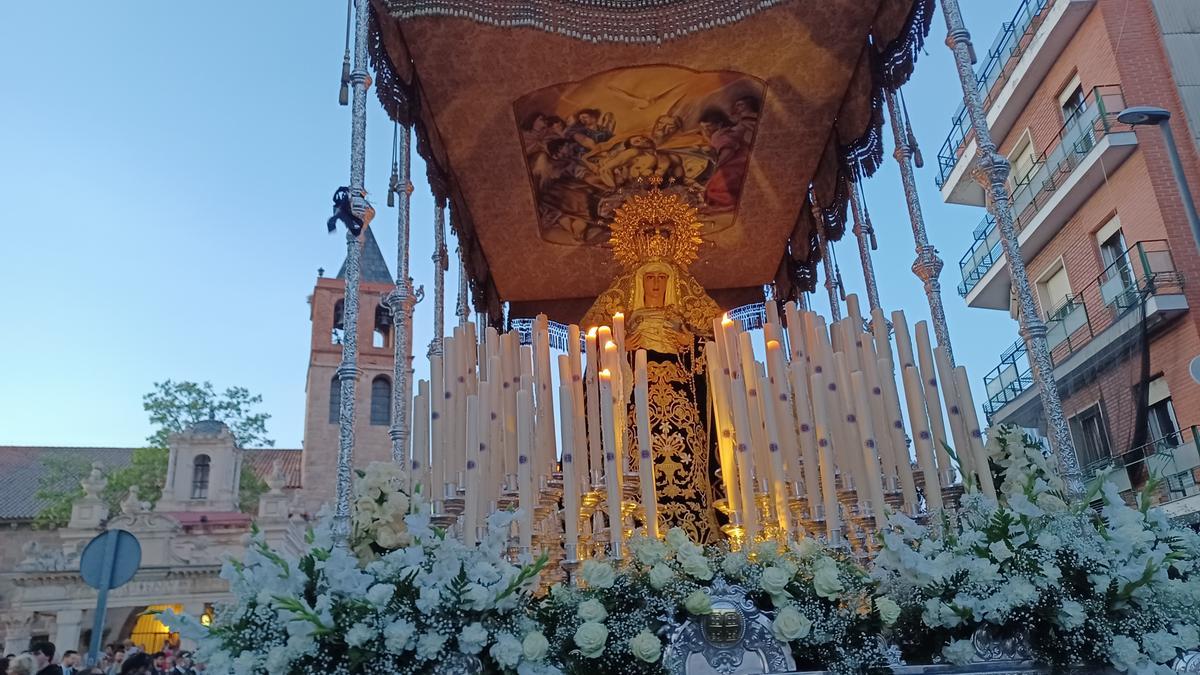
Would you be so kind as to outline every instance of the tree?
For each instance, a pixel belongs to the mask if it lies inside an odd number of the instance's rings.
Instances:
[[[150,422],[159,427],[147,440],[152,447],[166,448],[169,434],[181,432],[198,422],[209,420],[220,420],[229,427],[239,447],[273,447],[275,442],[266,436],[265,422],[271,417],[268,413],[254,412],[253,408],[262,402],[262,395],[252,395],[245,387],[230,387],[220,394],[215,391],[211,383],[206,381],[201,384],[187,381],[175,382],[168,380],[154,384],[155,390],[143,396],[143,407],[150,416]]]
[[[265,423],[270,414],[253,411],[262,400],[261,395],[252,395],[244,387],[231,387],[217,395],[211,383],[175,382],[168,380],[154,384],[155,390],[143,396],[143,407],[149,414],[151,423],[159,426],[148,439],[152,447],[134,449],[129,465],[105,472],[109,483],[101,495],[112,514],[119,513],[121,503],[132,485],[137,485],[140,499],[153,504],[159,499],[165,483],[169,456],[168,439],[170,434],[183,431],[197,422],[213,419],[223,422],[229,427],[239,447],[254,446],[274,447],[274,441],[266,436]],[[72,504],[84,494],[79,482],[92,470],[90,464],[82,457],[65,454],[49,454],[43,460],[43,470],[36,496],[45,504],[35,517],[35,525],[42,527],[62,527],[69,522]],[[239,508],[245,512],[254,511],[261,494],[266,490],[265,482],[251,471],[243,470],[240,477],[239,492]]]

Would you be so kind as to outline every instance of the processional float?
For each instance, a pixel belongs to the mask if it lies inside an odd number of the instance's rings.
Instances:
[[[473,3],[356,0],[351,192],[355,213],[364,213],[362,158],[368,59],[374,64],[380,101],[405,133],[391,193],[400,196],[400,277],[389,306],[407,339],[419,295],[408,276],[409,130],[414,128],[435,197],[435,312],[428,378],[411,387],[411,340],[397,340],[393,455],[410,466],[440,522],[471,542],[491,509],[519,508],[517,551],[552,548],[567,565],[585,556],[618,555],[629,531],[683,523],[698,541],[717,535],[736,542],[820,534],[865,554],[885,512],[936,513],[969,485],[994,492],[965,371],[954,365],[937,279],[942,264],[925,235],[912,169],[914,142],[896,92],[910,73],[934,10],[927,0],[822,3],[819,12],[800,3],[644,3],[633,5]],[[913,271],[926,284],[937,347],[923,321],[915,324],[915,346],[903,311],[884,316],[869,255],[875,237],[859,184],[882,163],[882,107],[888,105],[918,256]],[[852,294],[841,317],[841,276],[831,267],[832,250],[851,214],[868,283],[866,317]],[[354,353],[347,345],[343,376],[338,518],[344,523],[352,446]],[[442,339],[446,258],[444,235],[446,213],[460,248],[459,323]],[[721,310],[761,297],[770,286],[759,341]],[[822,261],[832,310],[829,321],[805,308]],[[958,22],[957,3],[945,3],[957,57],[967,39]],[[688,498],[663,475],[672,472],[708,486]],[[516,332],[500,332],[510,317],[532,315],[525,345]],[[355,295],[357,246],[350,237],[346,291]],[[467,39],[473,54],[504,54],[484,68],[461,53]],[[1055,429],[1060,457],[1069,470],[1071,449]],[[480,321],[467,321],[467,286]],[[610,246],[623,271],[612,272]],[[553,359],[551,341],[566,347]]]

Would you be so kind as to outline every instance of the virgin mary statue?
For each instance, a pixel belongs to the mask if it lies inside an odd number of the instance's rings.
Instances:
[[[626,350],[647,350],[650,424],[660,527],[681,527],[698,544],[716,543],[723,535],[715,508],[718,465],[709,426],[703,340],[713,338],[713,323],[723,312],[688,271],[701,242],[696,210],[677,194],[654,187],[631,196],[616,210],[611,239],[614,256],[624,270],[599,297],[584,317],[583,327],[610,325],[617,311],[626,315]],[[630,407],[624,447],[631,449],[625,456],[638,459],[636,418]]]

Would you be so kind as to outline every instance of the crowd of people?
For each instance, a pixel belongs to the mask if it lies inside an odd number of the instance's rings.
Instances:
[[[56,646],[48,641],[39,641],[32,643],[28,651],[18,654],[8,654],[0,659],[0,675],[204,675],[204,664],[195,662],[188,651],[175,649],[168,643],[161,652],[149,653],[136,646],[131,640],[106,646],[94,665],[86,665],[84,656],[74,650],[66,650],[56,659]]]

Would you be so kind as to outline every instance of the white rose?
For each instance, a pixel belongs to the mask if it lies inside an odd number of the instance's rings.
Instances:
[[[606,563],[593,560],[587,560],[583,563],[582,570],[582,578],[588,587],[606,589],[612,587],[615,581],[615,572],[612,566]]]
[[[673,581],[675,576],[674,571],[666,565],[661,563],[656,565],[650,570],[649,577],[649,581],[652,587],[656,590],[661,590]]]
[[[838,576],[838,570],[836,562],[828,557],[822,557],[814,567],[813,585],[818,596],[828,599],[836,597],[844,588]]]
[[[997,541],[989,544],[989,549],[993,557],[997,562],[1001,563],[1010,558],[1014,555],[1004,541]]]
[[[358,647],[372,640],[375,636],[375,632],[370,626],[360,623],[356,623],[346,632],[345,637],[346,643],[353,647]]]
[[[667,544],[674,550],[678,550],[686,545],[691,543],[690,539],[685,531],[680,528],[676,527],[671,529],[667,532],[666,539]]]
[[[722,570],[727,576],[736,576],[743,570],[748,563],[747,556],[741,552],[736,552],[726,555],[721,564]]]
[[[942,655],[949,663],[960,666],[970,664],[975,660],[976,652],[975,648],[970,640],[957,640],[942,648]]]
[[[651,566],[666,559],[668,552],[666,545],[660,540],[656,538],[642,538],[631,540],[630,547],[633,552],[636,559],[642,564],[647,566]]]
[[[789,543],[789,547],[793,554],[803,560],[819,552],[820,548],[811,537],[805,537]]]
[[[776,639],[782,642],[790,642],[804,638],[808,635],[812,625],[812,621],[793,606],[787,606],[779,610],[772,624],[772,632]]]
[[[382,525],[375,530],[374,534],[375,542],[381,547],[385,549],[395,550],[406,546],[410,543],[410,539],[407,533],[398,529],[392,525]]]
[[[585,622],[579,626],[574,635],[574,641],[583,656],[587,658],[596,658],[603,654],[608,635],[608,629],[604,624],[595,622]]]
[[[600,622],[607,618],[608,614],[603,604],[599,601],[595,599],[590,599],[581,603],[577,610],[577,614],[582,621],[587,622]]]
[[[706,558],[701,554],[697,555],[689,555],[680,559],[681,565],[685,573],[695,578],[703,581],[707,581],[713,579],[713,572]]]
[[[760,588],[765,592],[772,596],[782,595],[786,593],[786,588],[793,576],[788,574],[786,570],[776,566],[766,567],[763,572],[760,578]]]
[[[437,657],[441,652],[449,636],[439,634],[439,633],[431,631],[422,634],[417,642],[416,653],[417,658],[421,660],[431,660]]]
[[[385,644],[387,651],[393,654],[399,654],[411,648],[413,638],[415,634],[415,627],[409,622],[403,619],[398,619],[390,624],[384,629]]]
[[[522,649],[524,658],[529,661],[541,661],[546,657],[549,646],[548,640],[541,632],[533,631],[526,635],[522,645]]]
[[[705,615],[710,613],[712,609],[711,597],[703,590],[698,589],[689,594],[684,601],[685,609],[691,614],[697,616]]]
[[[894,601],[886,596],[881,596],[874,599],[875,606],[880,615],[882,621],[885,626],[893,625],[899,617],[901,612],[900,606]]]
[[[458,643],[459,651],[465,654],[471,655],[478,654],[486,644],[489,636],[487,631],[480,622],[474,622],[463,628],[458,637]]]
[[[496,661],[501,666],[507,668],[513,668],[517,666],[523,654],[523,647],[522,643],[509,633],[503,633],[498,636],[495,644],[489,649],[489,653]]]
[[[644,629],[628,641],[628,643],[631,653],[638,659],[647,663],[654,663],[658,662],[661,656],[661,643],[658,637],[646,629]]]

